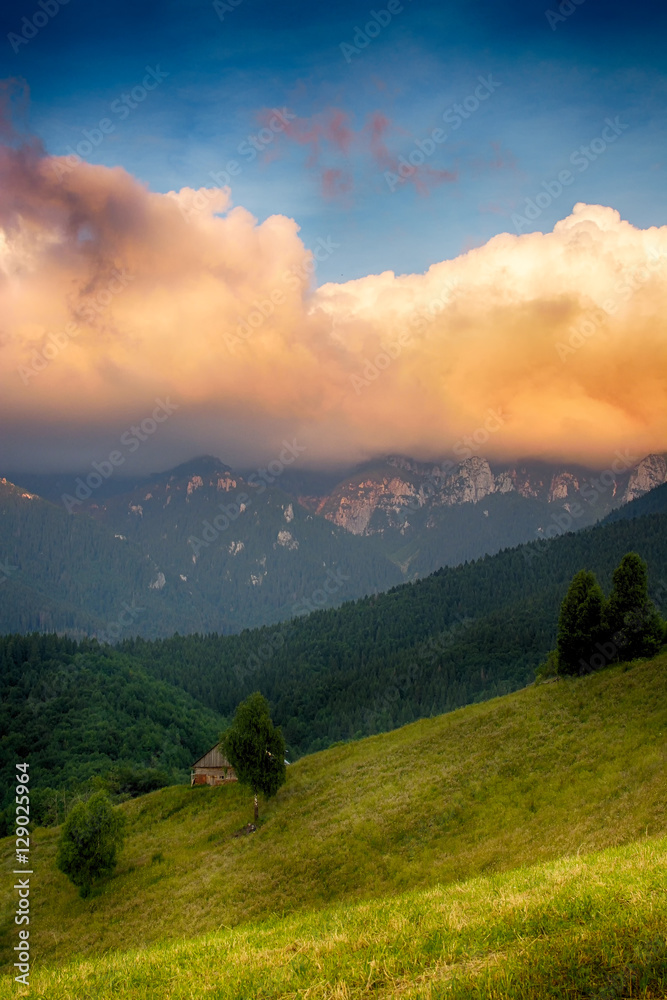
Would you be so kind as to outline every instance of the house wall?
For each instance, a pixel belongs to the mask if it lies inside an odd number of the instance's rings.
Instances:
[[[191,777],[191,785],[219,785],[236,781],[237,779],[232,768],[210,768],[198,767],[193,770]]]

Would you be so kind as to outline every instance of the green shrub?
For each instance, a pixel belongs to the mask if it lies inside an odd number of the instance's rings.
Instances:
[[[64,824],[58,847],[56,866],[79,888],[81,897],[89,895],[92,882],[112,872],[116,864],[116,855],[122,844],[124,820],[118,811],[113,808],[105,792],[99,791],[86,802],[78,802],[69,814]]]

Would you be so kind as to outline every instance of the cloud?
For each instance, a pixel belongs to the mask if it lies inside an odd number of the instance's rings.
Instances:
[[[371,154],[378,170],[395,176],[395,183],[412,183],[419,195],[427,195],[433,187],[445,182],[452,183],[458,179],[458,172],[434,168],[424,163],[424,155],[419,148],[409,151],[418,153],[416,164],[400,154],[395,154],[389,150],[386,140],[394,129],[390,120],[382,113],[376,112],[369,116],[364,132],[367,138]],[[434,151],[437,144],[432,143]],[[395,189],[395,184],[391,189]]]
[[[309,150],[304,165],[319,178],[323,197],[327,200],[337,199],[346,204],[354,187],[370,183],[375,186],[386,171],[396,176],[396,182],[412,184],[419,195],[427,195],[436,185],[458,181],[459,172],[433,167],[424,163],[424,156],[417,147],[410,149],[409,144],[416,141],[393,123],[384,113],[377,111],[370,114],[362,127],[356,130],[351,126],[348,115],[340,109],[332,108],[309,117],[292,117],[265,156],[267,162],[278,157],[280,148],[289,143]],[[406,153],[417,153],[417,164],[406,161],[402,153],[390,150],[388,143],[390,138],[395,140],[394,145],[408,146]],[[260,124],[267,125],[272,115],[271,109],[264,109],[259,116]],[[496,158],[491,165],[497,169],[507,165],[496,150]]]
[[[306,168],[317,173],[320,177],[322,194],[327,200],[348,195],[352,187],[352,176],[349,170],[336,165],[339,161],[348,162],[353,146],[357,146],[359,137],[350,126],[348,113],[336,108],[331,108],[310,117],[291,116],[266,159],[276,159],[281,140],[309,149],[305,164]],[[273,114],[272,109],[264,109],[258,116],[260,124],[267,126]]]
[[[56,464],[70,434],[93,453],[108,436],[151,411],[156,397],[171,396],[180,408],[160,432],[161,445],[178,458],[213,449],[225,460],[253,462],[270,458],[283,435],[298,437],[311,464],[357,460],[375,453],[399,452],[437,459],[483,424],[490,408],[503,415],[503,425],[484,448],[491,458],[539,456],[604,464],[616,448],[629,448],[638,455],[666,449],[667,355],[667,227],[638,230],[609,207],[579,204],[547,234],[501,235],[455,259],[434,264],[425,274],[379,274],[314,289],[315,258],[301,241],[295,220],[274,215],[261,224],[224,189],[153,193],[122,169],[71,163],[26,147],[0,148],[0,416],[26,466],[41,447]],[[153,444],[137,460],[155,469]],[[340,251],[323,239],[316,256]]]

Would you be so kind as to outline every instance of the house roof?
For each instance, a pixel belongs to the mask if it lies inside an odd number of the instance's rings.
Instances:
[[[201,767],[215,768],[232,767],[229,762],[220,752],[218,743],[205,754],[191,765],[192,768]]]

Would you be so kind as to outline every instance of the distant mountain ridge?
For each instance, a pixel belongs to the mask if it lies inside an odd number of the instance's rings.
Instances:
[[[403,581],[401,571],[378,547],[374,539],[355,538],[341,528],[301,508],[291,496],[278,489],[279,476],[241,478],[212,456],[203,456],[134,486],[129,492],[99,499],[94,493],[74,504],[53,504],[6,481],[0,487],[0,631],[54,630],[112,641],[128,635],[163,636],[177,631],[232,632],[251,626],[272,623],[392,587]]]
[[[608,469],[600,472],[576,465],[565,466],[534,461],[505,466],[493,465],[485,458],[473,455],[456,463],[422,463],[404,456],[392,456],[364,465],[323,497],[301,496],[300,503],[356,535],[378,536],[408,576],[420,575],[516,544],[589,526],[607,515],[612,509],[639,497],[667,481],[667,457],[663,454],[650,455],[641,459],[619,452]]]
[[[646,501],[667,481],[665,455],[651,455],[634,464],[624,455],[604,473],[537,462],[498,467],[475,455],[447,467],[395,455],[369,463],[331,487],[331,477],[305,476],[281,463],[240,475],[214,456],[204,455],[159,474],[128,482],[125,492],[114,482],[112,495],[86,484],[85,476],[57,481],[68,502],[49,503],[31,490],[0,480],[0,631],[53,630],[114,641],[137,633],[147,637],[197,631],[236,632],[244,628],[273,623],[389,589],[398,584],[536,539],[553,537],[594,524],[629,499],[629,506]],[[328,488],[323,496],[304,496],[297,487],[308,482]]]
[[[531,497],[551,503],[572,498],[586,489],[608,493],[607,503],[618,505],[633,500],[667,481],[667,455],[650,455],[635,463],[620,453],[611,468],[599,473],[581,466],[553,466],[538,462],[516,464],[508,467],[493,467],[484,457],[472,456],[446,468],[437,464],[420,463],[398,456],[389,456],[382,461],[368,465],[340,483],[329,495],[319,498],[303,498],[305,505],[357,534],[371,534],[383,531],[382,523],[370,524],[376,511],[386,512],[388,519],[403,508],[450,506],[478,502],[491,494],[515,492],[525,498]]]

